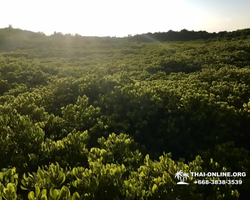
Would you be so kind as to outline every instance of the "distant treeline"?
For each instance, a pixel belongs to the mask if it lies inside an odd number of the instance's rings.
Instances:
[[[55,33],[47,37],[44,33],[40,32],[35,33],[35,32],[13,28],[10,24],[10,26],[2,29],[0,29],[0,50],[4,50],[27,49],[44,46],[45,47],[57,45],[77,46],[81,47],[91,43],[103,43],[130,42],[155,42],[178,41],[185,41],[198,40],[211,39],[215,40],[239,38],[245,39],[250,37],[250,28],[241,30],[238,30],[230,32],[224,31],[216,33],[209,33],[205,31],[189,31],[185,29],[179,31],[173,31],[152,33],[140,34],[132,36],[131,34],[126,37],[121,38],[115,37],[104,37],[86,36],[82,36],[78,34],[63,34],[59,32],[53,32]]]
[[[250,36],[250,28],[247,29],[239,30],[238,30],[230,32],[224,31],[216,33],[209,33],[205,31],[189,31],[185,29],[182,30],[178,32],[179,31],[173,31],[171,30],[167,32],[150,33],[142,34],[137,35],[128,37],[129,41],[148,42],[154,42],[159,41],[157,42],[172,41],[188,41],[192,40],[203,39],[226,38],[230,39],[236,37],[238,37],[245,38]]]

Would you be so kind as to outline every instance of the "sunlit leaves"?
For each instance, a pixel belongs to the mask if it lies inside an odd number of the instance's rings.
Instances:
[[[195,178],[189,177],[190,187],[180,187],[176,185],[175,173],[180,169],[184,172],[197,171],[249,171],[249,112],[250,84],[249,39],[238,39],[226,41],[205,41],[153,43],[139,43],[125,42],[119,39],[103,38],[86,38],[56,33],[49,37],[42,35],[31,35],[24,44],[18,36],[16,45],[12,36],[8,39],[9,47],[2,40],[6,37],[1,37],[2,47],[10,50],[20,44],[20,50],[0,53],[0,167],[14,167],[0,171],[0,198],[15,199],[18,191],[27,190],[21,196],[25,199],[73,199],[189,199],[237,199],[239,194],[248,194],[247,187],[228,186],[221,190],[190,184]],[[245,183],[249,183],[249,179],[245,178]],[[186,158],[177,161],[181,157]]]

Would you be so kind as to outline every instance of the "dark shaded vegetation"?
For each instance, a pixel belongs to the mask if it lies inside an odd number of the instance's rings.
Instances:
[[[227,40],[234,39],[235,37],[244,39],[249,38],[250,34],[250,29],[246,29],[229,32],[225,31],[222,31],[217,33],[213,32],[214,33],[209,33],[205,31],[191,31],[184,29],[180,31],[173,31],[171,30],[167,32],[161,32],[151,33],[141,34],[129,37],[129,41],[146,42],[154,42],[159,41],[157,42],[174,41],[180,41],[201,40],[207,40],[211,39],[216,40],[222,40],[220,39]]]
[[[0,30],[0,195],[0,199],[50,199],[163,199],[184,200],[188,199],[207,200],[249,199],[250,169],[249,145],[250,137],[250,46],[249,29],[211,34],[204,32],[192,32],[188,31],[147,34],[157,42],[147,42],[145,35],[122,38],[106,38],[74,36],[59,33],[49,36],[42,34],[10,28]],[[187,180],[191,185],[184,187],[176,184],[175,173],[180,170],[187,172],[209,172],[213,171],[246,172],[247,176],[242,178],[243,185],[203,185],[193,184],[194,180],[205,179],[210,181],[211,177],[193,177]],[[239,180],[238,176],[229,179]]]

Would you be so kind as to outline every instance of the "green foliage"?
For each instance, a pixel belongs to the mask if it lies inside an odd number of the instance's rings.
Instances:
[[[78,131],[88,130],[96,124],[98,119],[97,117],[100,115],[100,108],[95,108],[91,105],[92,106],[88,106],[88,100],[87,96],[86,96],[81,97],[83,98],[79,97],[76,103],[76,105],[70,104],[65,108],[65,107],[62,108],[62,112],[63,118],[66,122],[66,124],[65,124],[69,130],[77,129]],[[77,126],[74,125],[78,124],[77,125]]]
[[[87,131],[83,132],[76,132],[74,129],[72,132],[67,135],[67,137],[66,137],[61,140],[54,141],[50,139],[48,139],[42,144],[41,149],[40,155],[42,163],[51,162],[57,162],[66,167],[67,165],[74,166],[79,165],[86,166],[87,164],[87,158],[88,150],[86,147],[86,143],[88,142],[89,138],[88,133]]]
[[[65,186],[62,187],[62,188],[58,190],[59,189],[53,189],[51,188],[48,193],[46,189],[44,189],[40,192],[39,186],[35,188],[35,192],[31,191],[28,195],[28,199],[31,200],[79,200],[80,198],[79,194],[77,192],[75,193],[71,196],[70,194],[70,190]]]
[[[10,183],[16,185],[18,184],[18,173],[17,175],[16,170],[15,168],[11,169],[9,169],[3,168],[0,173],[0,182],[3,186],[7,187],[8,183]]]
[[[14,184],[10,183],[9,182],[6,188],[0,183],[0,198],[3,198],[5,200],[16,200],[17,198],[16,190],[16,186]]]
[[[10,27],[0,30],[0,194],[0,200],[27,199],[32,200],[129,199],[166,199],[181,200],[185,199],[208,200],[247,199],[250,181],[248,176],[250,167],[249,146],[250,136],[249,132],[250,108],[250,42],[248,29],[229,33],[210,34],[205,32],[192,32],[185,30],[175,32],[148,34],[125,38],[97,38],[66,35],[57,32],[50,36],[39,33],[34,33]],[[234,172],[246,172],[247,177],[241,177],[243,185],[201,185],[192,183],[202,177],[189,177],[187,186],[177,185],[176,171],[181,171],[186,173],[193,172],[229,171]],[[185,41],[199,38],[210,39],[185,42],[158,42],[160,41]],[[205,180],[222,180],[226,177],[204,177]],[[157,42],[143,43],[150,37]]]
[[[98,144],[99,142],[101,149],[102,147],[101,153],[102,151],[106,153],[100,154],[99,155],[100,158],[105,158],[104,154],[105,155],[107,155],[112,158],[110,158],[112,162],[115,162],[120,164],[124,164],[127,168],[131,168],[134,170],[140,166],[143,162],[143,157],[142,155],[137,148],[138,148],[138,146],[134,141],[134,140],[127,135],[123,134],[117,135],[113,133],[113,134],[109,135],[108,139],[107,140],[103,137],[98,139]],[[90,152],[89,158],[91,162],[92,161],[96,160],[98,158],[96,156],[92,156],[97,154],[95,153]],[[102,163],[108,163],[108,161],[104,162]]]
[[[48,190],[53,187],[54,188],[58,188],[64,183],[66,179],[66,175],[64,173],[62,167],[61,169],[57,162],[56,165],[53,164],[48,167],[44,167],[46,168],[46,171],[39,168],[37,172],[37,173],[30,174],[30,172],[27,177],[26,174],[23,175],[22,184],[21,188],[24,190],[32,189],[37,187]]]
[[[18,112],[14,109],[11,113],[0,116],[0,133],[1,131],[0,140],[0,158],[2,161],[0,166],[12,165],[17,167],[20,169],[26,168],[29,161],[29,155],[34,154],[38,154],[40,147],[44,138],[44,131],[40,128],[38,124],[32,122],[28,116],[23,116],[17,113]]]

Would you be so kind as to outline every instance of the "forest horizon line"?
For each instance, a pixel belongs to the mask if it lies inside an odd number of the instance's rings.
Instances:
[[[0,28],[0,41],[2,36],[6,30],[10,30],[10,29],[14,31],[21,32],[34,35],[35,34],[43,36],[49,37],[57,35],[66,36],[76,37],[89,38],[97,38],[102,39],[106,38],[117,39],[125,39],[129,41],[136,42],[153,42],[176,41],[187,41],[200,39],[204,39],[225,38],[246,37],[250,35],[250,28],[239,29],[231,31],[225,31],[227,30],[216,32],[209,32],[205,30],[201,30],[197,31],[185,29],[185,28],[179,31],[175,31],[171,29],[167,31],[163,32],[157,31],[159,32],[151,32],[134,34],[129,34],[126,36],[121,37],[113,36],[86,36],[76,33],[64,33],[56,31],[54,31],[54,33],[49,35],[44,33],[41,31],[37,32],[18,28],[14,28],[12,27],[14,26],[10,25],[9,26],[4,28]]]

